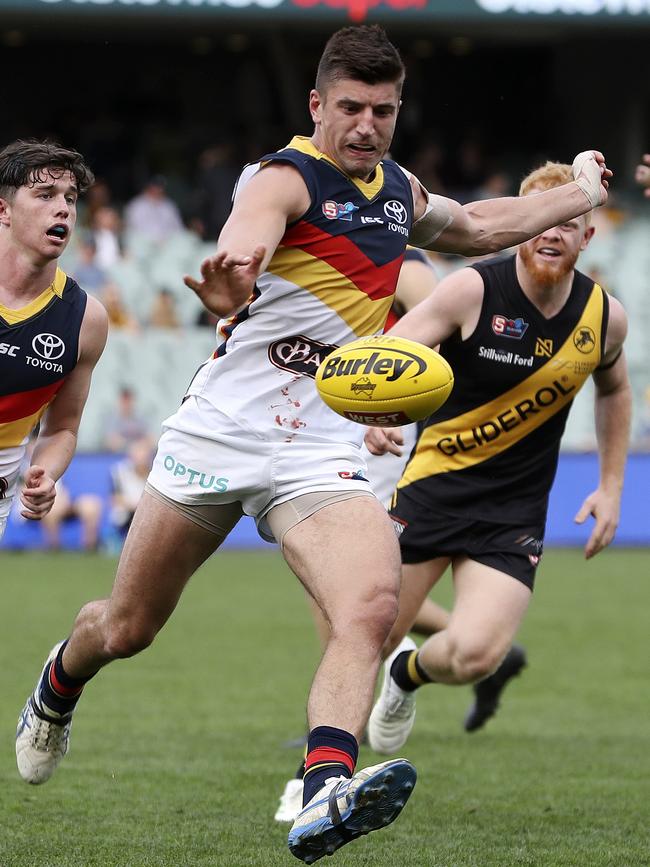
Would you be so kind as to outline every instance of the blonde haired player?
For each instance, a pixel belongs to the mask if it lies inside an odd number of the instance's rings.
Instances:
[[[382,691],[370,717],[368,731],[371,748],[388,755],[403,747],[415,719],[415,691],[425,683],[478,684],[496,670],[508,650],[530,602],[537,567],[542,554],[548,497],[557,464],[560,442],[573,398],[590,374],[595,382],[595,413],[600,469],[599,487],[585,499],[575,519],[582,524],[590,514],[596,520],[584,552],[589,559],[611,542],[617,526],[630,426],[631,394],[623,348],[628,323],[621,304],[574,267],[580,254],[595,233],[587,214],[560,223],[520,245],[515,255],[473,265],[443,279],[429,298],[404,317],[391,332],[440,348],[454,370],[455,387],[447,403],[427,421],[396,490],[390,512],[399,535],[403,566],[399,614],[389,640]],[[419,650],[399,646],[424,598],[450,565],[456,597],[447,627],[429,638]],[[569,165],[548,163],[523,180],[520,191],[523,200],[566,183],[573,173]],[[387,450],[393,438],[392,430],[372,429],[365,440],[375,454]]]

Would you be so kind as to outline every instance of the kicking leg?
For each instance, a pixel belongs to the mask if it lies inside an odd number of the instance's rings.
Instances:
[[[364,728],[374,688],[382,647],[395,620],[400,574],[399,553],[391,523],[383,507],[372,497],[359,497],[329,505],[294,526],[284,537],[284,556],[322,611],[330,627],[326,648],[312,685],[308,704],[309,734],[304,785],[304,808],[295,821],[288,837],[292,854],[308,863],[334,851],[352,839],[391,823],[400,812],[415,783],[415,769],[405,760],[389,762],[354,773],[360,736]],[[363,528],[363,541],[360,545],[359,528]]]

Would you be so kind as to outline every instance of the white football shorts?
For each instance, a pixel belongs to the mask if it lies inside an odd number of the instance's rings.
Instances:
[[[270,509],[306,493],[326,491],[336,492],[349,491],[373,495],[360,449],[354,444],[290,434],[286,429],[262,429],[254,431],[242,427],[200,396],[188,396],[176,413],[163,423],[163,431],[148,482],[153,487],[172,500],[186,505],[240,503],[244,513],[255,518],[260,535],[268,541],[276,541],[264,517]]]
[[[362,455],[368,470],[368,478],[376,497],[388,509],[397,484],[401,477],[417,438],[417,424],[408,425],[402,426],[401,429],[404,439],[401,456],[397,456],[390,453],[375,455],[369,452],[365,446],[362,447]]]
[[[25,446],[17,446],[0,449],[0,539],[2,539],[17,487],[22,461],[25,451]]]

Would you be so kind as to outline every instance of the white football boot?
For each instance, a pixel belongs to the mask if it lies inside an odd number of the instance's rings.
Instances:
[[[303,789],[303,780],[299,778],[293,778],[288,781],[281,796],[279,804],[274,817],[275,822],[288,822],[293,823],[299,813],[302,809]]]
[[[396,759],[360,770],[350,779],[342,777],[330,778],[298,815],[289,833],[288,844],[293,855],[309,865],[325,855],[330,855],[339,848],[352,840],[388,825],[398,816],[412,792],[417,776],[415,768],[405,759]]]
[[[39,785],[47,781],[51,776],[61,760],[68,751],[71,722],[71,714],[64,717],[56,717],[46,714],[41,707],[38,694],[42,677],[45,669],[56,656],[63,642],[59,642],[51,651],[45,663],[35,689],[28,699],[19,717],[16,735],[16,754],[18,770],[23,780],[31,784]]]
[[[402,690],[392,678],[390,672],[392,664],[397,655],[405,651],[417,650],[416,644],[407,635],[386,660],[384,666],[384,677],[381,692],[372,710],[367,727],[369,745],[376,753],[388,755],[396,753],[405,744],[414,724],[416,712],[415,704],[416,700],[415,691],[409,692]]]

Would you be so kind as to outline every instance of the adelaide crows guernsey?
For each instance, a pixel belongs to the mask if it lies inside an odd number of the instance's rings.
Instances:
[[[286,148],[243,170],[234,198],[255,173],[270,162],[289,163],[299,171],[309,191],[311,203],[305,215],[288,226],[265,272],[258,277],[252,297],[243,309],[218,325],[219,346],[211,359],[198,371],[187,393],[203,397],[228,416],[262,436],[325,438],[360,443],[364,429],[335,415],[319,398],[313,380],[318,364],[331,350],[356,338],[382,332],[392,302],[412,222],[413,199],[407,173],[390,159],[378,164],[373,179],[367,182],[348,176],[306,138],[295,137]]]
[[[473,265],[482,277],[485,289],[480,317],[474,333],[464,341],[458,333],[442,343],[440,351],[454,370],[455,384],[449,399],[427,422],[398,487],[426,508],[427,504],[470,519],[524,523],[545,520],[549,493],[556,471],[560,442],[574,396],[600,362],[608,318],[608,295],[588,277],[576,271],[568,300],[556,315],[547,320],[520,289],[513,256]]]
[[[87,300],[86,293],[61,270],[57,269],[55,279],[51,286],[23,308],[14,310],[0,304],[0,449],[24,446],[30,434],[76,364],[78,357],[79,335]]]

